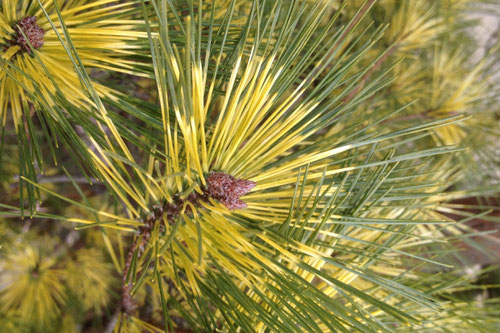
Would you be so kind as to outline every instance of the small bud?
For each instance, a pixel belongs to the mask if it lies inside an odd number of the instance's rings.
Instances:
[[[238,198],[246,194],[256,186],[255,182],[243,179],[238,179],[228,174],[221,172],[212,172],[207,178],[207,188],[206,193],[211,197],[219,201],[231,210],[242,209],[247,207],[246,203]]]
[[[41,48],[44,44],[44,37],[45,31],[41,27],[37,25],[36,20],[37,18],[33,16],[27,16],[20,20],[15,27],[17,33],[15,38],[14,43],[20,46],[24,52],[31,53],[30,43],[35,50]],[[25,35],[28,39],[28,42],[25,37]]]

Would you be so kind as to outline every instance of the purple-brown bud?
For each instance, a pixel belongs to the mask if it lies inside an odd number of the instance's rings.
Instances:
[[[35,50],[41,48],[44,44],[44,36],[45,32],[36,22],[37,18],[33,16],[27,16],[20,20],[15,27],[16,34],[15,39],[13,43],[20,46],[23,52],[31,53],[30,43]]]
[[[238,179],[228,174],[221,172],[212,172],[207,178],[207,185],[206,194],[211,197],[219,201],[231,210],[242,209],[247,207],[247,204],[241,200],[239,198],[247,193],[255,187],[256,183],[245,179]]]

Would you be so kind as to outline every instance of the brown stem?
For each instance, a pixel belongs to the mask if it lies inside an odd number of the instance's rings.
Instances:
[[[361,79],[359,85],[358,85],[346,96],[344,100],[344,104],[346,104],[352,100],[359,92],[364,86],[371,76],[376,70],[378,70],[385,60],[389,57],[397,50],[399,45],[395,44],[387,50],[375,63],[371,69],[366,72]]]
[[[336,46],[346,38],[347,36],[358,23],[361,19],[372,6],[376,0],[370,0],[365,3],[365,4],[355,17],[349,26],[344,32],[338,42]]]
[[[131,294],[132,285],[130,275],[127,282],[127,276],[129,273],[134,255],[137,250],[137,256],[136,261],[139,261],[142,256],[151,236],[151,233],[156,223],[162,221],[163,210],[155,207],[153,215],[146,220],[143,226],[139,228],[139,233],[135,238],[127,254],[125,265],[122,274],[121,308],[121,311],[129,315],[133,314],[137,308],[137,306],[134,301]]]
[[[200,201],[204,201],[208,202],[209,198],[215,199],[222,203],[230,210],[246,208],[246,204],[239,198],[249,192],[256,184],[248,180],[236,178],[228,174],[221,172],[212,172],[206,179],[207,186],[203,189],[202,193],[194,192],[184,199],[178,196],[171,202],[165,202],[161,205],[153,207],[151,215],[144,221],[144,225],[138,228],[139,233],[135,238],[127,254],[125,265],[122,274],[121,307],[121,311],[129,315],[133,314],[137,308],[131,294],[132,285],[129,278],[127,282],[127,280],[135,253],[137,252],[136,263],[140,260],[150,239],[153,229],[157,223],[164,223],[164,220],[173,225],[183,209],[186,214],[190,214],[192,207],[199,207]],[[160,230],[165,230],[165,225],[160,224]],[[186,205],[187,201],[191,205]]]
[[[127,283],[127,276],[129,272],[131,264],[138,241],[142,237],[139,234],[134,240],[128,252],[124,268],[122,275],[122,280],[121,303],[121,311],[129,315],[133,314],[137,307],[135,303],[132,298],[131,291],[131,282]]]

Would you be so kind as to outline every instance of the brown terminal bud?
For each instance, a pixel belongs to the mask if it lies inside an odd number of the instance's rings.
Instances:
[[[16,35],[13,44],[20,46],[23,52],[31,53],[30,43],[35,50],[41,48],[44,44],[44,36],[45,32],[36,22],[37,18],[33,16],[27,16],[20,20],[15,27]]]
[[[239,197],[244,195],[255,187],[256,183],[245,179],[238,179],[228,174],[221,172],[212,172],[207,178],[207,185],[206,194],[215,199],[218,200],[230,210],[242,209],[247,207],[246,203],[239,199]]]

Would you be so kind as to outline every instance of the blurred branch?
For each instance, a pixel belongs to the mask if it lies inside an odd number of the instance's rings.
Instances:
[[[101,185],[105,185],[95,178],[78,177],[74,177],[70,178],[66,176],[45,176],[40,178],[36,181],[40,184],[55,184],[72,183],[73,181],[78,184]],[[13,180],[16,181],[9,186],[15,187],[20,180],[19,174],[13,177]]]

